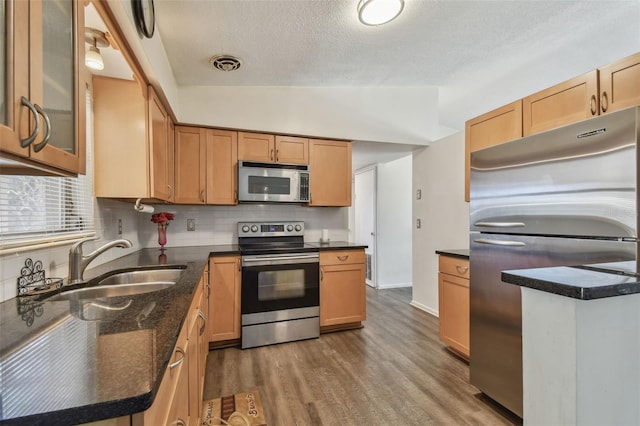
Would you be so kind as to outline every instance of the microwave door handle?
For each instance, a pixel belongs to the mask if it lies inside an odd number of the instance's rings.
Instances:
[[[520,247],[526,245],[526,243],[519,241],[493,240],[495,239],[486,239],[478,238],[480,239],[475,239],[474,242],[481,244],[493,245],[500,246]]]
[[[473,224],[479,227],[502,228],[508,228],[525,227],[525,223],[521,222],[477,222]]]

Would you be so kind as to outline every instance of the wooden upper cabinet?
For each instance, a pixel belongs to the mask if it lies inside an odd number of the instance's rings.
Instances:
[[[237,203],[236,177],[237,157],[237,132],[186,126],[177,126],[175,133],[176,137],[175,156],[175,177],[176,195],[175,202],[182,204],[206,204],[233,205]]]
[[[85,171],[85,126],[86,94],[83,68],[84,46],[84,15],[78,1],[66,0],[55,2],[34,0],[30,1],[5,1],[5,13],[3,17],[9,25],[3,26],[3,30],[12,28],[13,32],[5,31],[0,40],[7,48],[3,50],[2,65],[4,78],[1,84],[6,86],[1,92],[8,107],[0,120],[0,151],[15,159],[25,159],[27,164],[43,165],[46,170],[55,173],[74,175]]]
[[[234,131],[210,129],[206,131],[206,200],[207,204],[225,205],[233,205],[237,204],[237,173],[238,151],[238,133]]]
[[[275,136],[275,147],[276,151],[275,158],[275,162],[297,164],[308,164],[309,139],[305,138],[286,136]]]
[[[351,193],[352,171],[352,159],[351,142],[309,139],[310,190],[310,206],[350,206],[352,201]]]
[[[523,136],[559,127],[564,125],[598,115],[598,72],[595,70],[574,78],[526,97],[523,100]]]
[[[257,133],[243,132],[238,132],[238,160],[265,162],[271,162],[275,161],[275,139],[274,135]]]
[[[94,192],[96,197],[115,198],[149,198],[149,171],[148,148],[146,129],[146,88],[135,81],[93,76],[94,150]]]
[[[206,200],[206,129],[197,127],[180,126],[176,126],[175,131],[175,202],[186,204],[204,204]]]
[[[465,124],[465,200],[469,202],[470,153],[475,151],[522,137],[522,114],[523,104],[521,100],[514,102],[469,120]]]
[[[167,201],[173,201],[174,193],[174,178],[172,172],[173,168],[174,154],[169,135],[169,123],[170,119],[162,103],[151,86],[148,86],[149,93],[148,102],[148,112],[149,134],[150,150],[151,154],[150,159],[150,171],[151,197],[157,199]]]
[[[640,53],[638,53],[599,69],[600,85],[600,113],[606,113],[611,112],[640,104]]]
[[[238,132],[237,152],[238,160],[265,162],[273,162],[297,164],[308,164],[309,139],[305,138],[288,136],[275,136],[271,134],[267,134],[246,132]]]

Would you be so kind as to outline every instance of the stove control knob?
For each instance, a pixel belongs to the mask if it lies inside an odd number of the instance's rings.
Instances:
[[[249,232],[250,229],[248,225],[244,225],[243,227],[242,225],[242,232],[245,233]]]
[[[295,230],[299,232],[300,230],[301,232],[302,226],[300,224],[296,224],[298,225],[295,225]]]
[[[290,224],[286,226],[288,227],[286,228],[288,232],[294,231],[293,230],[293,225]]]
[[[251,231],[254,232],[258,232],[258,226],[256,225],[252,225],[251,227]]]

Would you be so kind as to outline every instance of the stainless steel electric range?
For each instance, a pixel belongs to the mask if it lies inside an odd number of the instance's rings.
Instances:
[[[238,241],[242,258],[241,310],[242,336],[242,349],[319,337],[319,248],[304,243],[304,222],[291,221],[287,222],[238,222]]]

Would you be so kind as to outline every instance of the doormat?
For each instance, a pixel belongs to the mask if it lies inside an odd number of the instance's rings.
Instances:
[[[240,393],[215,399],[203,401],[202,426],[226,425],[233,426],[267,426],[261,401],[258,391],[253,391],[245,393]]]

